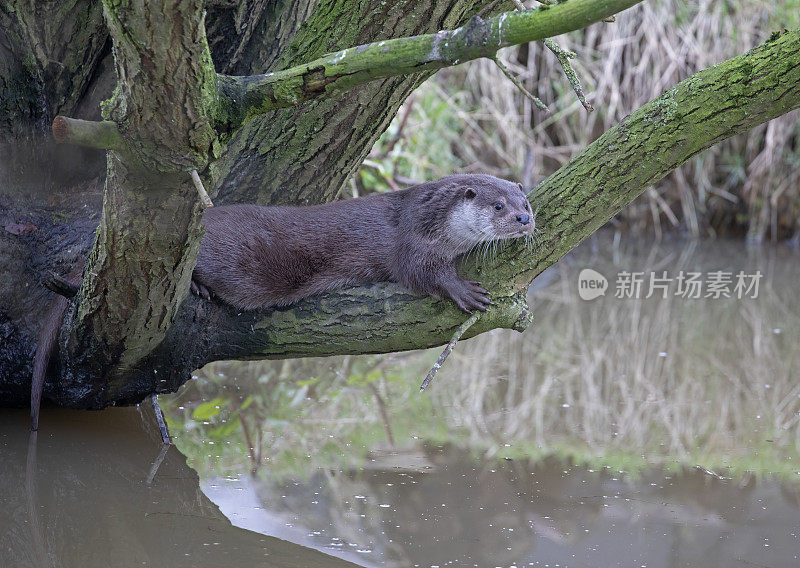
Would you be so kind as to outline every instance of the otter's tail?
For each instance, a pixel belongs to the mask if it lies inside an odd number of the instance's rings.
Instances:
[[[48,365],[56,344],[63,317],[69,304],[68,299],[57,294],[52,303],[39,336],[34,362],[31,391],[31,430],[36,431],[38,427],[40,404]]]

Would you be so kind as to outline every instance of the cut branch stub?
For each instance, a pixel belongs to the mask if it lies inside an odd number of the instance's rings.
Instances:
[[[118,150],[124,146],[124,141],[115,123],[111,121],[90,121],[70,118],[62,116],[56,116],[52,124],[52,132],[55,140],[60,143],[66,143],[93,148],[111,150]]]

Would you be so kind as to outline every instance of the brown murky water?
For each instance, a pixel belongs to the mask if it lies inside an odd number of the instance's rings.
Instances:
[[[45,411],[38,440],[29,439],[26,412],[0,412],[0,567],[101,566],[254,566],[517,567],[800,567],[800,309],[800,252],[786,248],[743,250],[740,244],[615,245],[595,240],[540,279],[531,294],[537,322],[527,333],[495,332],[462,344],[424,396],[416,393],[420,378],[437,353],[264,363],[227,363],[208,366],[181,394],[160,399],[177,443],[163,454],[148,407],[89,413]],[[687,272],[728,272],[763,273],[756,297],[681,297],[675,288],[643,298],[614,297],[621,272],[664,273],[671,278]],[[589,267],[609,279],[606,294],[591,300],[579,299],[578,274]]]
[[[115,409],[94,413],[49,410],[38,437],[31,437],[23,411],[3,411],[0,415],[0,564],[3,568],[96,567],[201,567],[246,566],[294,567],[319,566],[344,567],[352,564],[286,541],[236,527],[200,489],[197,473],[186,465],[186,458],[173,445],[161,456],[162,447],[152,415],[133,409]]]

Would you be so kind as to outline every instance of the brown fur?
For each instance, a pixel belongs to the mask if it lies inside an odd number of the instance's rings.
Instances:
[[[414,291],[440,298],[451,298],[463,311],[486,310],[490,302],[486,290],[477,282],[459,278],[455,266],[455,259],[481,242],[529,235],[534,227],[529,204],[519,185],[487,175],[454,175],[395,192],[307,207],[236,205],[216,207],[207,210],[203,221],[205,232],[193,277],[192,290],[208,299],[212,293],[238,309],[251,309],[289,305],[301,299],[338,287],[381,281],[396,281]]]

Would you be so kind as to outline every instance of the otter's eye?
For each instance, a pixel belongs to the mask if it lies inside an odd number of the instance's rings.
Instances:
[[[503,204],[499,202],[498,202],[494,204],[494,209],[498,211],[502,210],[503,208]]]
[[[524,207],[526,211],[529,210],[529,206],[527,202],[524,205]]]

